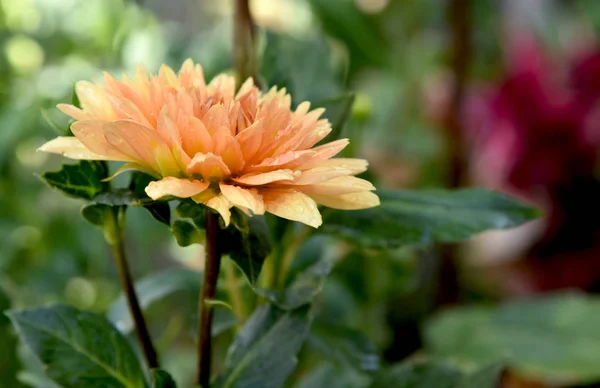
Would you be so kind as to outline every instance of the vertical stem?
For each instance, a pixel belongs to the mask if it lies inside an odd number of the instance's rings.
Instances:
[[[207,209],[205,212],[205,220],[206,239],[205,250],[206,256],[204,272],[204,279],[200,296],[199,303],[198,338],[197,350],[198,360],[198,368],[197,381],[201,387],[208,388],[210,383],[211,362],[212,348],[212,335],[211,337],[213,314],[214,310],[212,305],[204,302],[215,298],[216,291],[221,259],[221,254],[217,245],[217,241],[219,228],[218,221],[218,215]]]
[[[234,42],[234,53],[235,65],[237,73],[238,83],[240,84],[245,81],[248,77],[253,77],[255,84],[260,87],[257,75],[258,71],[258,63],[255,51],[254,42],[255,35],[254,30],[254,25],[249,5],[249,0],[235,0]]]
[[[224,263],[225,269],[225,278],[227,290],[230,297],[231,305],[236,316],[242,318],[246,318],[246,312],[241,292],[240,291],[240,283],[236,273],[235,265],[232,260],[229,260]]]
[[[115,260],[124,293],[126,297],[130,312],[133,318],[136,334],[142,348],[145,358],[147,364],[150,369],[159,367],[158,357],[151,340],[147,326],[136,295],[128,263],[126,257],[123,235],[123,228],[125,207],[121,207],[117,210],[111,210],[112,221],[107,235]]]

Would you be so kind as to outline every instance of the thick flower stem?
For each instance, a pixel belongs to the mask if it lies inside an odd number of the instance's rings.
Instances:
[[[220,268],[221,254],[217,245],[219,226],[218,224],[219,216],[206,209],[205,225],[206,235],[205,251],[206,255],[204,273],[204,279],[200,296],[199,303],[198,338],[197,350],[198,360],[198,368],[197,381],[201,387],[208,388],[210,383],[211,362],[212,348],[212,338],[211,333],[214,308],[211,304],[206,302],[214,299],[216,294],[217,282]]]
[[[125,208],[114,209],[110,214],[112,218],[107,231],[107,239],[111,247],[115,260],[124,293],[126,297],[129,309],[134,321],[135,331],[139,342],[142,348],[147,365],[151,369],[159,367],[158,357],[151,340],[148,329],[135,292],[132,278],[126,256],[123,235],[124,214]]]

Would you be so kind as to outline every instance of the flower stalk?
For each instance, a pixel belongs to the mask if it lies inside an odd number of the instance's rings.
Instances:
[[[254,44],[255,31],[254,33],[254,25],[250,9],[248,0],[236,0],[234,28],[234,57],[238,80],[239,84],[249,77],[253,77],[255,84],[260,87],[257,75],[258,71],[258,64]]]
[[[124,293],[125,294],[130,312],[133,318],[136,335],[141,346],[147,366],[151,369],[159,367],[158,357],[151,340],[147,326],[135,292],[132,278],[126,256],[123,234],[125,213],[125,207],[119,207],[107,212],[110,214],[108,222],[106,226],[106,238],[112,250]]]
[[[206,208],[205,225],[206,235],[205,252],[206,256],[205,260],[204,277],[199,302],[198,338],[197,349],[198,360],[197,381],[201,387],[208,388],[210,383],[212,346],[212,336],[211,336],[214,307],[211,303],[205,303],[215,298],[220,267],[221,259],[221,253],[218,246],[219,216]]]

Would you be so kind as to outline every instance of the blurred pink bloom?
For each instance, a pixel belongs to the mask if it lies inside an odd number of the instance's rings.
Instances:
[[[132,80],[124,74],[122,82],[105,73],[104,84],[80,82],[75,87],[82,109],[64,103],[58,108],[76,120],[71,128],[75,137],[59,137],[43,145],[39,150],[60,154],[73,159],[109,160],[128,162],[120,171],[135,168],[161,179],[148,185],[145,192],[153,199],[169,196],[192,199],[219,212],[228,225],[230,217],[230,207],[237,207],[250,215],[268,212],[315,227],[322,223],[317,204],[339,209],[361,209],[377,206],[380,202],[371,183],[353,176],[366,170],[367,162],[361,159],[333,158],[349,143],[346,138],[314,147],[332,131],[329,120],[319,118],[325,110],[320,108],[309,111],[310,102],[302,102],[295,111],[291,109],[291,97],[285,91],[274,88],[263,95],[249,78],[236,93],[235,78],[221,74],[207,84],[200,66],[188,59],[177,74],[169,67],[163,66],[157,76],[150,76],[141,67]]]

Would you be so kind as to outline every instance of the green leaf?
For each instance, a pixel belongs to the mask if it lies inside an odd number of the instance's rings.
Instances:
[[[0,313],[0,344],[2,344],[0,347],[0,380],[6,387],[22,387],[23,385],[18,382],[15,371],[20,370],[21,366],[17,354],[17,341],[14,335],[9,319],[4,315]],[[0,285],[0,312],[7,311],[10,307],[10,299],[3,291]]]
[[[334,98],[332,98],[316,102],[312,104],[315,107],[321,107],[326,109],[323,115],[323,118],[327,118],[331,123],[333,130],[326,138],[320,142],[324,143],[340,139],[346,123],[350,117],[353,105],[356,97],[354,93],[346,93]]]
[[[352,368],[358,371],[365,371],[370,372],[378,370],[380,361],[377,348],[371,340],[359,331],[334,323],[321,320],[316,320],[311,327],[311,331],[308,338],[308,343],[317,349],[329,359],[335,361],[342,366]]]
[[[540,216],[540,212],[510,197],[500,193],[481,189],[444,190],[440,189],[429,189],[425,190],[386,190],[377,192],[381,200],[381,206],[359,211],[328,211],[325,216],[323,231],[337,235],[362,246],[376,248],[395,247],[407,244],[425,244],[437,241],[446,242],[454,242],[464,240],[479,232],[491,229],[502,229],[514,227]]]
[[[495,388],[499,387],[501,379],[501,375],[503,370],[503,364],[495,364],[476,371],[475,372],[464,377],[459,383],[456,388]]]
[[[223,253],[229,256],[239,267],[252,285],[255,285],[265,260],[271,251],[271,247],[269,229],[263,216],[257,216],[249,217],[234,208],[232,212],[231,224],[228,228],[219,232],[219,246],[223,248]]]
[[[152,388],[175,388],[177,387],[175,382],[171,376],[167,371],[160,369],[151,369],[152,384]]]
[[[197,227],[193,224],[191,222],[179,220],[175,220],[171,227],[172,232],[179,246],[184,247],[189,246],[193,244],[203,244],[205,241],[205,232]]]
[[[308,333],[309,327],[308,306],[292,311],[283,311],[272,305],[263,305],[257,309],[240,330],[228,351],[226,361],[226,369],[214,386],[222,388],[273,388],[282,387],[297,365],[297,355]]]
[[[202,282],[202,273],[188,269],[182,268],[176,268],[149,275],[140,280],[135,283],[135,291],[142,309],[146,309],[154,303],[180,291],[188,291],[197,296]],[[122,332],[127,333],[133,330],[134,324],[128,309],[125,297],[122,293],[110,307],[107,314],[108,319]]]
[[[371,388],[403,387],[418,388],[454,388],[461,379],[462,375],[459,371],[443,364],[429,363],[420,363],[409,362],[396,365],[384,371],[379,375],[371,386]]]
[[[342,90],[340,86],[339,71],[332,66],[331,52],[326,39],[322,36],[316,36],[308,39],[298,40],[286,36],[267,33],[265,49],[263,53],[260,73],[264,78],[268,87],[274,86],[285,87],[291,95],[295,104],[305,101],[317,101],[327,99],[339,95]]]
[[[307,304],[311,303],[315,296],[321,292],[327,277],[331,271],[332,267],[332,263],[327,260],[321,260],[305,271],[298,274],[292,284],[284,290],[255,289],[256,293],[266,298],[284,310],[292,310]]]
[[[203,230],[205,226],[205,211],[206,207],[197,203],[190,199],[184,199],[186,200],[181,200],[175,209],[175,213],[182,218],[186,218],[191,219],[195,226]]]
[[[317,366],[306,373],[303,373],[300,381],[294,385],[294,388],[313,388],[317,387],[336,388],[368,388],[371,379],[367,376],[349,368],[342,368],[335,366],[328,362],[320,362]]]
[[[64,305],[53,305],[55,306],[22,311],[13,311],[8,313],[20,336],[45,366],[48,376],[63,387],[102,387],[135,388],[147,386],[144,374],[136,357],[127,340],[101,316],[83,311]]]
[[[149,183],[156,180],[155,178],[147,174],[137,171],[136,171],[131,174],[131,179],[129,189],[135,194],[138,199],[144,199],[138,203],[149,211],[152,216],[158,221],[170,227],[170,208],[168,202],[164,201],[152,201],[145,192],[145,189]]]
[[[513,372],[536,381],[565,385],[582,385],[600,380],[600,334],[598,330],[600,323],[600,298],[573,293],[564,293],[537,297],[530,300],[512,302],[495,307],[464,307],[446,311],[435,316],[425,326],[424,336],[427,347],[434,356],[448,361],[465,368],[471,368],[500,361],[504,362]]]
[[[61,191],[68,196],[90,200],[99,194],[108,190],[109,186],[106,182],[101,181],[108,176],[108,170],[105,162],[91,161],[83,160],[78,163],[73,165],[63,165],[61,170],[52,172],[45,172],[41,177],[48,185]]]
[[[76,84],[74,84],[72,90],[72,95],[71,104],[76,107],[81,109],[81,104],[78,96],[76,90]]]

